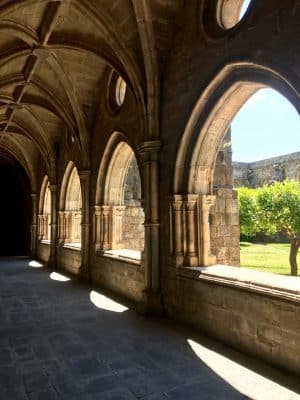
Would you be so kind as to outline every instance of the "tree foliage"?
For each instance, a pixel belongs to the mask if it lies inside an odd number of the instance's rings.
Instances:
[[[241,234],[242,234],[248,237],[254,237],[259,231],[258,211],[257,207],[256,194],[255,190],[246,187],[242,187],[238,189],[239,210],[240,228]]]
[[[255,235],[260,232],[269,235],[277,233],[282,233],[290,239],[291,244],[290,257],[291,273],[297,276],[297,254],[300,244],[300,183],[287,180],[283,182],[275,182],[273,185],[255,189],[243,188],[238,189],[239,198],[240,220],[241,233],[250,237]]]

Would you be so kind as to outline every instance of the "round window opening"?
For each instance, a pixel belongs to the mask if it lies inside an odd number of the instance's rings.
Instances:
[[[246,13],[252,0],[220,0],[218,4],[217,13],[218,20],[220,24],[223,28],[228,29],[232,28],[242,20]]]
[[[122,77],[118,77],[115,88],[115,97],[116,103],[119,107],[123,105],[125,99],[126,91],[127,86],[126,83]]]

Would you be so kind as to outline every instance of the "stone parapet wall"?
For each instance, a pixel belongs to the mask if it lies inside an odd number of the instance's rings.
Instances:
[[[300,317],[300,302],[290,302],[283,299],[275,298],[270,295],[254,290],[250,291],[227,286],[198,279],[188,279],[181,277],[175,280],[169,275],[168,280],[168,295],[165,300],[168,316],[191,325],[216,338],[250,354],[263,359],[284,369],[295,373],[300,371],[300,360],[299,356],[300,340]]]

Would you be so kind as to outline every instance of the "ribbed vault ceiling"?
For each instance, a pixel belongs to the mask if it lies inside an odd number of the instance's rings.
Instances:
[[[99,101],[101,90],[101,80],[107,68],[113,68],[121,74],[133,91],[142,112],[149,116],[149,130],[156,130],[155,124],[158,119],[159,77],[171,46],[176,17],[183,4],[183,0],[63,0],[59,1],[39,0],[0,0],[0,150],[13,154],[31,174],[41,155],[50,174],[55,170],[57,144],[64,138],[72,141],[79,151],[89,156],[89,139]]]

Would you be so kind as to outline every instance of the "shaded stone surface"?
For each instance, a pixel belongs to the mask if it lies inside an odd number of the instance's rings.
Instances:
[[[76,400],[113,399],[117,400],[202,399],[296,399],[300,398],[300,384],[292,378],[203,337],[194,338],[193,333],[163,319],[144,319],[106,296],[99,296],[99,302],[92,301],[91,288],[68,281],[64,282],[50,278],[59,279],[59,274],[54,275],[46,268],[33,268],[28,266],[29,260],[24,258],[6,258],[0,260],[0,398],[18,400],[57,399]]]

